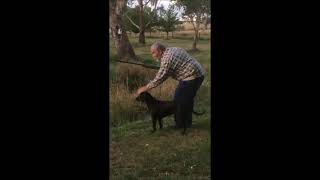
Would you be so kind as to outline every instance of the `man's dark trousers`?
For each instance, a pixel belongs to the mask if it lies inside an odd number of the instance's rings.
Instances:
[[[185,119],[186,121],[187,127],[190,128],[192,124],[192,113],[194,102],[194,98],[204,79],[204,75],[195,79],[187,81],[180,81],[175,91],[174,97],[173,101],[177,104],[177,111],[175,115],[176,120],[177,119]],[[177,120],[176,125],[179,128],[183,127],[182,126],[182,122]]]

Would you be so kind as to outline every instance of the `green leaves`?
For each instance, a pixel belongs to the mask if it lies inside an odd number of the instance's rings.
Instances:
[[[184,11],[183,15],[186,16],[201,16],[201,18],[205,16],[207,13],[207,15],[212,13],[211,12],[210,1],[208,0],[177,0],[175,1],[177,6],[177,7],[182,8]]]
[[[124,19],[124,23],[126,27],[127,30],[132,32],[137,33],[139,32],[139,11],[138,7],[136,7],[132,8],[128,7],[126,12],[123,18]]]
[[[161,9],[160,14],[161,16],[159,22],[160,26],[160,30],[167,32],[170,32],[175,30],[176,29],[176,25],[180,23],[178,17],[177,19],[177,14],[179,14],[175,11],[175,7],[172,5],[170,5],[168,9],[168,10]]]
[[[125,23],[126,28],[130,31],[135,33],[139,33],[140,29],[139,28],[140,21],[139,23],[139,6],[137,6],[133,8],[128,7],[126,13],[125,13],[123,18]],[[159,19],[159,18],[156,12],[151,9],[150,7],[146,6],[144,8],[144,15],[145,21],[144,19],[145,24],[145,28],[148,32],[149,31],[155,26],[158,25]]]

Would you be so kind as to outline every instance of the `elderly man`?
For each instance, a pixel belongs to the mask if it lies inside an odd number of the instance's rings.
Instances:
[[[137,94],[138,95],[143,92],[148,91],[151,89],[156,87],[165,81],[169,76],[179,81],[179,83],[175,91],[174,97],[173,101],[176,103],[179,110],[175,115],[175,118],[183,118],[187,120],[186,123],[189,128],[191,127],[192,123],[192,118],[193,100],[196,95],[197,91],[202,83],[204,78],[205,71],[197,60],[187,53],[184,49],[176,47],[165,47],[162,43],[156,42],[150,47],[152,57],[156,60],[160,60],[161,65],[159,70],[155,78],[146,85],[138,89]],[[181,128],[182,126],[181,122],[176,122],[176,128]]]

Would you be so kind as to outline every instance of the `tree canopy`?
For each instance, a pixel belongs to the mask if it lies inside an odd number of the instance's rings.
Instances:
[[[180,24],[179,19],[177,16],[178,13],[176,11],[174,6],[172,5],[171,4],[167,10],[164,10],[164,8],[161,8],[160,13],[159,26],[159,30],[166,32],[171,32],[175,30],[176,29],[176,25]]]
[[[129,31],[136,33],[138,33],[140,32],[139,19],[140,14],[139,13],[139,6],[134,6],[136,7],[128,7],[124,15],[124,21],[125,25]],[[159,18],[156,11],[153,11],[151,8],[147,6],[148,7],[144,7],[145,21],[146,22],[145,27],[146,30],[149,31],[154,27],[158,25],[159,25]]]

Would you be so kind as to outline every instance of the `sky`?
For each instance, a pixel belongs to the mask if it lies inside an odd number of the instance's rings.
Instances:
[[[171,2],[169,1],[171,0],[159,0],[158,3],[157,7],[158,6],[163,5],[166,10]],[[135,0],[133,4],[135,5],[138,5],[138,2],[136,1]],[[149,3],[148,6],[151,6],[149,4],[151,3]]]
[[[157,7],[161,7],[159,6],[163,5],[165,9],[168,9],[168,6],[173,3],[169,0],[159,0],[157,6]],[[181,16],[181,12],[179,11],[178,10],[178,15],[180,20],[182,20]],[[134,5],[138,5],[138,2],[136,1],[134,1]],[[150,8],[150,3],[148,5]]]
[[[159,6],[163,5],[165,9],[167,9],[170,3],[170,0],[160,0],[159,5]]]

